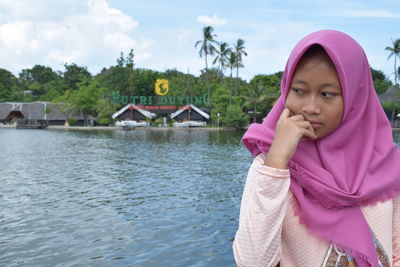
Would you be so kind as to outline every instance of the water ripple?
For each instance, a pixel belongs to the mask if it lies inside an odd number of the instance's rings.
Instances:
[[[88,132],[72,131],[0,129],[0,159],[4,164],[0,172],[0,266],[187,266],[234,266],[231,248],[236,229],[243,186],[251,160],[250,155],[240,143],[242,132],[180,130],[92,131]],[[399,140],[399,134],[394,137]]]
[[[238,210],[244,179],[251,160],[248,153],[240,144],[241,132],[218,132],[183,130],[179,131],[96,131],[90,132],[68,131],[0,129],[0,146],[2,150],[0,158],[6,167],[0,170],[0,185],[2,189],[0,196],[0,266],[177,266],[233,266],[231,245],[237,225]]]

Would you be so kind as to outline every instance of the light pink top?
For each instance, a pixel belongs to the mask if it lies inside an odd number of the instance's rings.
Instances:
[[[280,266],[331,266],[332,259],[342,262],[346,257],[341,258],[340,253],[333,245],[310,234],[303,224],[299,224],[298,218],[294,214],[292,203],[293,196],[289,190],[290,182],[290,170],[275,169],[264,165],[264,156],[261,152],[254,160],[249,170],[243,194],[240,212],[239,227],[233,245],[233,252],[237,266],[276,266],[280,261]],[[362,211],[375,238],[376,247],[380,249],[382,257],[386,258],[389,266],[400,267],[400,196],[394,199],[372,206],[362,207]],[[385,266],[383,259],[381,264]],[[344,266],[339,264],[336,266]]]

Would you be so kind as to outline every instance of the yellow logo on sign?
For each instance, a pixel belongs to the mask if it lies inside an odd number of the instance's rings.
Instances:
[[[155,85],[155,93],[158,95],[164,96],[164,95],[168,94],[169,88],[169,81],[165,79],[157,79]]]

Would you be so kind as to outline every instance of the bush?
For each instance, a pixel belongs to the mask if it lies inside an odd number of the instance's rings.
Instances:
[[[175,123],[175,120],[174,119],[170,119],[168,123],[168,127],[169,125],[170,127],[174,125],[173,124]]]
[[[163,119],[164,118],[161,117],[157,118],[154,122],[156,125],[161,124],[163,124]]]
[[[152,125],[153,121],[152,118],[148,117],[145,118],[147,119],[145,119],[148,124],[151,125]]]
[[[69,118],[68,121],[69,125],[71,126],[75,126],[77,123],[77,119],[73,118]]]
[[[249,121],[249,119],[248,115],[244,113],[239,105],[228,105],[226,115],[223,122],[227,127],[240,128],[241,128],[248,125]]]
[[[106,117],[102,117],[104,118],[100,118],[98,121],[98,124],[101,125],[110,125],[111,123],[111,119]]]
[[[389,120],[396,120],[397,118],[396,114],[400,113],[400,103],[392,102],[386,102],[382,104],[382,106]]]

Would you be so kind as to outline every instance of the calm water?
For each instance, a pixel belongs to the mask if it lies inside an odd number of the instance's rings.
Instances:
[[[207,266],[234,266],[231,248],[238,221],[240,201],[246,175],[251,162],[250,153],[239,143],[243,132],[218,132],[183,130],[90,131],[24,130],[0,129],[1,166],[0,173],[0,266]],[[396,143],[400,143],[400,134],[395,134]]]
[[[242,132],[231,132],[176,130],[97,131],[93,132],[73,131],[0,129],[1,166],[0,177],[0,266],[234,266],[231,246],[236,228],[243,185],[251,160],[250,155],[240,143]]]

